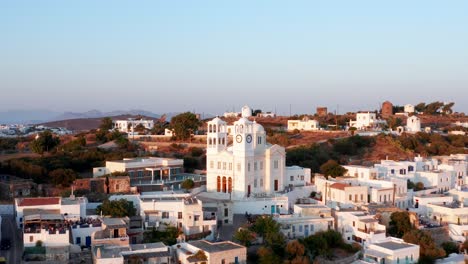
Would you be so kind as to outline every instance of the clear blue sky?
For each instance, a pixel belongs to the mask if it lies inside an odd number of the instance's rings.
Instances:
[[[248,104],[255,108],[288,113],[290,103],[294,113],[313,113],[316,106],[323,105],[333,110],[339,105],[341,111],[376,109],[381,102],[389,100],[395,104],[416,103],[423,101],[456,101],[456,110],[468,112],[468,1],[393,0],[389,1],[331,1],[252,1],[115,1],[12,1],[0,1],[0,111],[11,109],[49,109],[57,111],[71,111],[131,109],[143,109],[159,113],[190,110],[216,114]]]

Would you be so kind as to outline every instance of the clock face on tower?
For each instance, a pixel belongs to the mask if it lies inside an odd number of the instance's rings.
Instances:
[[[247,135],[246,137],[246,141],[247,143],[251,143],[252,139],[252,136],[251,135]]]
[[[243,142],[242,141],[242,136],[241,135],[237,135],[236,137],[236,141],[239,143]]]

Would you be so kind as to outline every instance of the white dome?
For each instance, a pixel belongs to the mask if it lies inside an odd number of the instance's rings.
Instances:
[[[243,117],[241,118],[237,121],[234,123],[239,124],[251,124],[252,122],[247,119],[248,118]]]
[[[259,123],[254,122],[253,128],[254,132],[263,132],[265,131],[262,125],[258,124]]]

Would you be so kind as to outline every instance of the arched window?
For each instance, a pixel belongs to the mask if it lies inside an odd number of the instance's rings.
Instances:
[[[212,144],[212,140],[213,139],[209,138],[209,143],[210,147]]]
[[[222,182],[222,186],[223,188],[222,190],[225,194],[227,192],[227,188],[226,177],[223,177]]]
[[[228,192],[231,193],[232,191],[232,179],[230,176],[228,179]]]
[[[208,132],[211,133],[212,131],[212,126],[210,123],[208,126]]]
[[[220,176],[217,176],[217,192],[220,192],[221,190],[221,180]]]

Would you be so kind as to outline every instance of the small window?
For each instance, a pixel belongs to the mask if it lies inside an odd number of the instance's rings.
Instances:
[[[29,242],[33,242],[34,241],[34,237],[32,236],[29,237]]]
[[[260,170],[263,170],[263,161],[260,161]]]
[[[290,181],[294,181],[294,176],[290,176]]]
[[[195,215],[194,217],[194,221],[199,221],[200,216],[199,215]]]
[[[169,212],[162,212],[162,218],[164,219],[168,219],[169,217]]]
[[[227,217],[228,217],[229,213],[228,215],[228,208],[225,208],[224,211],[224,216]]]
[[[214,161],[210,161],[210,168],[213,169],[214,167]]]
[[[182,219],[182,212],[178,212],[178,219]]]
[[[221,163],[219,160],[217,164],[217,169],[220,170],[221,168]]]
[[[239,171],[240,173],[241,169],[241,163],[237,163],[237,171]]]

